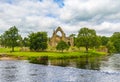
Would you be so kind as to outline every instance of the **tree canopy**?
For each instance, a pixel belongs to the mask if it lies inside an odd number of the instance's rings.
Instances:
[[[29,34],[29,39],[30,45],[29,45],[31,50],[40,51],[42,51],[46,49],[47,47],[47,33],[45,32],[36,32],[38,33],[33,33]]]
[[[120,52],[120,32],[117,32],[113,33],[113,34],[110,39],[111,43],[112,41],[115,48],[116,52]]]
[[[22,41],[23,46],[25,47],[29,47],[30,44],[29,39],[28,37],[24,37],[24,39]]]
[[[106,46],[109,40],[109,37],[103,36],[101,36],[101,45]]]
[[[97,41],[98,39],[98,38],[96,34],[96,31],[94,29],[90,29],[85,27],[83,28],[81,28],[78,34],[77,39],[77,44],[76,42],[77,47],[81,47],[82,46],[86,48],[86,52],[88,52],[88,49],[91,47],[95,47],[97,43],[95,43],[99,41]]]
[[[67,43],[61,40],[57,45],[56,48],[57,50],[61,50],[62,53],[64,49],[68,49],[69,47]]]
[[[3,33],[3,35],[1,35],[1,43],[3,43],[3,45],[7,47],[7,46],[12,48],[12,51],[14,51],[14,47],[17,46],[18,42],[16,41],[18,41],[20,36],[18,32],[18,28],[17,30],[16,26],[14,26],[8,29],[8,30]]]

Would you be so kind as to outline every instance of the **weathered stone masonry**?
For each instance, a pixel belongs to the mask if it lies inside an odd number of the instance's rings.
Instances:
[[[62,27],[58,27],[53,33],[52,37],[50,39],[49,45],[53,47],[57,47],[56,46],[62,39],[64,41],[71,46],[74,46],[74,41],[73,37],[66,37],[66,35],[62,29],[60,28]],[[63,36],[60,36],[56,33],[60,32],[62,35]]]

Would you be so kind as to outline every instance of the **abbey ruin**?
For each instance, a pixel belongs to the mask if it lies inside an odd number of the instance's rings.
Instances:
[[[58,27],[56,30],[55,29],[51,38],[50,37],[49,45],[53,47],[57,47],[56,46],[61,40],[65,41],[68,45],[73,46],[74,46],[74,38],[72,37],[66,37],[66,35],[62,29],[60,28],[62,27]],[[60,32],[61,34],[61,36],[56,33]]]

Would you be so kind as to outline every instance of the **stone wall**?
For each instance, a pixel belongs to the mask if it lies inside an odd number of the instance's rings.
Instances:
[[[72,37],[66,37],[66,35],[62,29],[60,28],[62,27],[58,27],[53,33],[52,37],[50,38],[49,45],[53,47],[57,47],[56,46],[62,39],[64,41],[71,46],[74,46],[74,38]],[[56,33],[60,32],[62,36],[61,36]]]

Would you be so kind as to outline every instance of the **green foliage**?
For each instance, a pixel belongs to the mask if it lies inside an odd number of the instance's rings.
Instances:
[[[95,47],[97,43],[98,44],[99,42],[97,35],[96,35],[96,31],[94,29],[90,29],[85,27],[80,29],[79,33],[78,32],[77,41],[76,41],[77,43],[76,43],[77,47],[81,47],[82,46],[86,48],[86,52],[88,52],[88,48],[90,48],[90,47]],[[98,46],[98,45],[97,46]]]
[[[115,52],[115,48],[113,43],[112,43],[110,40],[107,44],[108,53],[112,53]]]
[[[6,47],[11,47],[12,49],[12,51],[14,51],[14,47],[18,45],[18,42],[20,38],[20,35],[18,33],[18,29],[14,26],[12,27],[3,33],[3,35],[1,35],[1,44]]]
[[[101,44],[101,40],[100,36],[95,35],[97,36],[93,37],[93,39],[91,41],[91,48],[98,48]]]
[[[111,42],[113,42],[113,46],[115,47],[116,52],[118,52],[119,54],[120,50],[120,32],[115,32],[110,39]]]
[[[106,46],[109,40],[109,37],[103,36],[101,38],[101,44],[104,46]]]
[[[0,38],[0,44],[1,46],[5,46],[6,48],[6,38],[5,40],[4,35],[1,35]]]
[[[69,47],[67,43],[63,41],[61,41],[57,44],[56,48],[57,50],[61,50],[63,52],[64,49],[68,49]]]
[[[40,51],[38,50],[42,51],[46,49],[47,47],[47,33],[45,32],[38,32],[36,33],[31,33],[29,36],[30,45],[28,46],[30,46],[30,50],[31,50]]]
[[[22,41],[23,46],[25,47],[29,47],[30,44],[29,39],[30,38],[25,37]]]
[[[23,47],[22,39],[21,35],[18,36],[17,45],[19,47]]]

